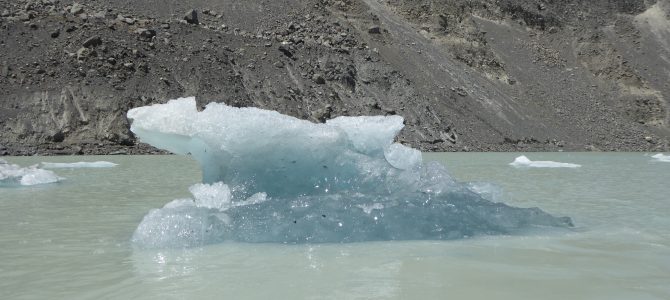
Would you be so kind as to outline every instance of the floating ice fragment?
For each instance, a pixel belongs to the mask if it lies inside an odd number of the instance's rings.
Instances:
[[[54,183],[63,180],[63,178],[58,176],[51,171],[40,169],[36,166],[32,166],[23,168],[18,165],[9,163],[4,160],[0,159],[0,187],[13,186],[28,186],[42,184]]]
[[[582,166],[578,164],[549,161],[532,161],[525,156],[518,156],[510,165],[518,168],[522,167],[543,168],[578,168]]]
[[[389,117],[380,116],[343,117],[345,116],[325,121],[325,124],[342,129],[346,134],[346,136],[356,150],[363,153],[370,154],[384,150],[384,148],[392,144],[395,137],[400,131],[404,127],[403,122],[403,118],[399,116],[387,116]]]
[[[391,145],[385,150],[384,155],[388,163],[397,168],[402,170],[406,170],[421,166],[422,158],[421,152],[415,149],[405,146],[401,144],[396,143]]]
[[[670,155],[665,155],[661,153],[654,155],[651,157],[658,161],[665,162],[670,162]]]
[[[354,242],[382,240],[455,239],[482,234],[509,234],[534,226],[571,227],[571,219],[554,217],[536,208],[517,208],[494,202],[493,189],[480,190],[474,186],[455,181],[443,165],[436,162],[422,163],[420,151],[393,142],[395,136],[403,127],[403,117],[339,117],[320,125],[258,108],[237,108],[210,102],[203,111],[197,111],[194,98],[182,98],[162,104],[132,109],[127,115],[132,121],[131,130],[143,141],[179,154],[190,154],[201,164],[204,184],[197,184],[189,188],[194,198],[174,200],[160,209],[151,210],[144,218],[133,235],[134,245],[147,248],[190,247],[230,240],[246,242],[308,243]]]
[[[57,168],[110,168],[118,165],[115,163],[104,161],[97,161],[95,162],[84,162],[66,163],[62,163],[42,162],[41,164],[42,168],[52,169]]]
[[[161,209],[155,209],[145,216],[142,222],[133,235],[133,242],[151,248],[174,247],[190,247],[221,241],[227,232],[230,224],[230,218],[224,213],[232,207],[257,204],[264,202],[267,196],[263,193],[258,193],[243,201],[232,202],[229,186],[220,182],[212,184],[195,184],[188,189],[194,197],[190,199],[177,199],[168,203]]]

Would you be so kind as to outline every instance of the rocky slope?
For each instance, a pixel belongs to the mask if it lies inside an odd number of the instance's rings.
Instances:
[[[407,122],[399,141],[429,151],[509,151],[572,150],[667,151],[670,147],[668,101],[670,94],[670,0],[579,1],[575,0],[286,0],[82,1],[48,0],[0,1],[0,155],[63,154],[153,153],[157,150],[135,141],[124,113],[130,108],[195,94],[202,105],[212,101],[271,109],[315,122],[342,115],[403,115]]]

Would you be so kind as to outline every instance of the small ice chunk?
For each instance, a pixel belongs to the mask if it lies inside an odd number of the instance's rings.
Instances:
[[[201,246],[206,244],[224,241],[222,235],[226,233],[225,222],[225,217],[220,216],[220,212],[213,210],[185,205],[158,209],[153,209],[145,216],[133,235],[132,240],[135,244],[143,248],[172,248]]]
[[[231,192],[228,186],[221,182],[217,182],[212,184],[196,184],[190,187],[189,190],[194,196],[196,206],[206,208],[215,209],[222,211],[226,209],[230,206],[231,198]]]
[[[482,196],[483,198],[493,202],[502,202],[504,193],[502,187],[493,183],[487,182],[470,182],[466,184],[470,190]]]
[[[394,167],[403,170],[407,170],[415,168],[420,166],[422,162],[422,156],[421,152],[417,150],[403,145],[398,143],[394,143],[385,150],[384,155],[388,163]]]
[[[41,164],[42,168],[52,169],[57,168],[110,168],[118,165],[115,163],[104,161],[97,161],[95,162],[84,162],[66,163],[62,163],[42,162]]]
[[[360,151],[367,154],[371,154],[390,145],[396,136],[404,126],[402,117],[398,116],[373,116],[351,117],[342,116],[326,121],[327,125],[339,128],[344,131],[356,150]]]
[[[45,184],[58,182],[64,179],[64,178],[57,176],[54,172],[37,168],[37,166],[32,166],[24,168],[18,165],[9,163],[4,160],[0,159],[0,187],[5,186],[29,186],[41,184]]]
[[[195,199],[176,199],[166,204],[160,209],[153,209],[146,215],[134,233],[132,238],[133,242],[142,247],[147,248],[180,247],[194,247],[222,241],[229,233],[232,219],[224,212],[232,208],[255,205],[259,204],[267,200],[267,195],[263,193],[258,193],[242,201],[231,203],[231,192],[229,187],[221,182],[210,184],[193,184],[189,189]]]
[[[582,166],[578,164],[549,161],[532,161],[525,156],[519,156],[513,162],[508,165],[518,168],[526,167],[537,168],[578,168]]]
[[[661,153],[654,155],[651,157],[658,161],[665,162],[670,162],[670,155],[665,155]]]

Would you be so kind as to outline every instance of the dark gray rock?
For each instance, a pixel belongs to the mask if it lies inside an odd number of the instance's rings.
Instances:
[[[156,36],[156,31],[152,29],[138,28],[135,32],[140,35],[140,37],[146,40],[149,40],[155,36]]]
[[[287,47],[283,45],[282,45],[278,47],[278,50],[286,56],[290,58],[294,57],[293,56],[293,54],[291,50]]]
[[[78,3],[73,3],[73,4],[70,9],[70,13],[76,15],[80,14],[84,12],[84,6]]]
[[[72,146],[71,153],[75,155],[80,155],[84,154],[83,147],[76,145],[74,146]]]
[[[381,34],[381,28],[378,26],[371,26],[370,28],[369,26],[368,33],[373,34]]]
[[[327,119],[331,119],[332,115],[333,109],[332,105],[328,104],[322,108],[317,110],[312,114],[312,118],[317,121],[321,123],[325,123]]]
[[[325,84],[325,78],[320,74],[314,74],[312,78],[313,81],[318,84]]]
[[[52,38],[56,38],[59,37],[60,33],[60,29],[56,29],[52,31],[50,35]]]
[[[0,76],[5,77],[9,76],[10,68],[5,62],[5,64],[2,64],[1,68],[0,66]]]
[[[136,20],[135,19],[130,17],[126,17],[120,14],[118,15],[117,16],[117,20],[118,20],[129,25],[131,25],[135,24]]]
[[[76,53],[77,60],[82,61],[87,59],[92,53],[92,52],[89,48],[83,47],[79,49],[78,50]]]
[[[102,44],[102,38],[101,40],[100,36],[93,36],[84,41],[83,46],[87,48],[91,48],[96,47]]]
[[[464,89],[466,88],[460,87],[456,87],[458,88],[453,89],[459,96],[463,97],[468,96],[468,92]]]
[[[65,138],[65,134],[61,131],[57,131],[57,132],[53,134],[50,138],[52,142],[54,142],[58,143],[63,142]]]
[[[191,9],[185,14],[183,18],[187,23],[192,24],[199,24],[198,14],[196,10]]]
[[[98,19],[102,19],[106,18],[106,12],[104,11],[101,11],[97,12],[92,15],[91,14],[91,18]]]
[[[31,20],[33,15],[29,13],[23,12],[21,12],[17,14],[16,15],[17,20],[24,22]]]

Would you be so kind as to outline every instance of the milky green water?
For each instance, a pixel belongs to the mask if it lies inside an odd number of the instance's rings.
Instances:
[[[538,233],[534,235],[483,237],[457,241],[420,241],[317,245],[291,245],[227,243],[188,250],[134,250],[128,240],[141,219],[151,208],[160,207],[173,199],[188,196],[187,186],[200,180],[200,173],[195,163],[187,158],[175,156],[35,157],[6,159],[11,162],[26,165],[43,161],[66,162],[107,160],[120,165],[110,169],[60,169],[55,172],[68,179],[62,183],[42,186],[0,189],[0,299],[562,299],[670,299],[670,163],[656,162],[642,154],[545,153],[527,155],[534,160],[551,160],[583,164],[580,169],[516,169],[506,165],[519,154],[499,153],[475,154],[464,153],[425,154],[425,159],[444,161],[459,180],[494,181],[505,188],[507,203],[518,206],[537,206],[556,215],[571,216],[578,228],[568,233]]]

